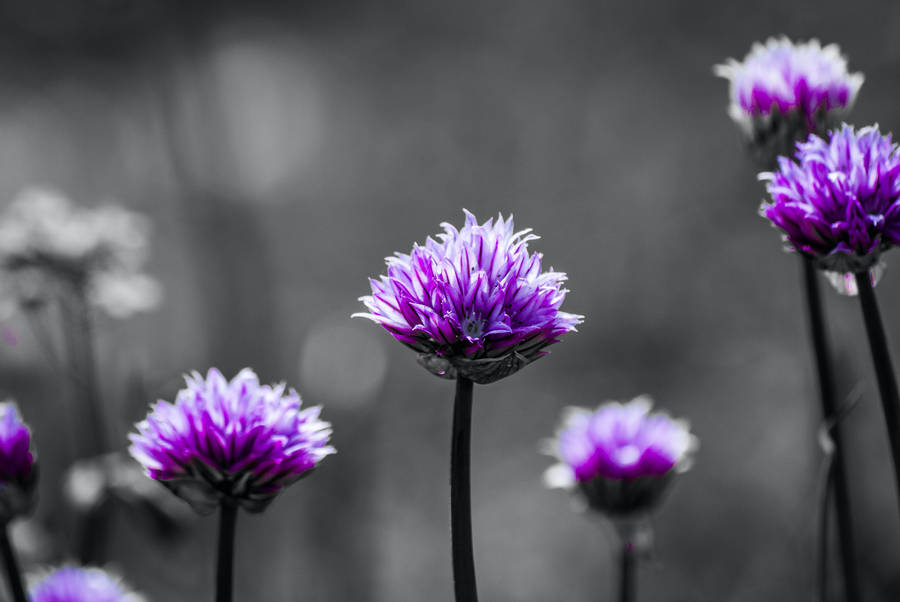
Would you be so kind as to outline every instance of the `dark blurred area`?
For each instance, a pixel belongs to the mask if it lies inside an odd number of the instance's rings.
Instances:
[[[437,232],[441,221],[462,224],[464,206],[483,220],[501,211],[543,237],[532,246],[570,278],[565,310],[586,315],[585,323],[541,361],[505,381],[475,389],[472,481],[475,554],[484,601],[612,600],[614,577],[611,528],[573,511],[563,493],[541,489],[540,475],[553,461],[538,454],[539,441],[553,433],[563,407],[650,394],[673,415],[688,418],[702,445],[694,468],[678,482],[655,518],[655,553],[639,570],[641,600],[732,602],[807,599],[813,591],[822,454],[816,440],[820,422],[796,258],[783,253],[778,234],[755,213],[765,191],[726,112],[727,82],[712,75],[712,65],[745,55],[753,42],[778,34],[839,44],[852,69],[866,75],[851,121],[892,131],[900,126],[900,3],[726,2],[432,2],[217,2],[146,0],[34,0],[0,3],[0,208],[29,184],[51,185],[85,205],[113,200],[153,218],[151,273],[166,287],[161,309],[124,322],[98,321],[100,380],[114,440],[127,447],[126,434],[156,398],[172,399],[186,371],[216,366],[229,376],[249,365],[267,382],[286,380],[333,423],[336,455],[278,499],[265,514],[238,520],[236,600],[447,601],[451,595],[448,488],[449,433],[453,385],[421,370],[410,352],[369,321],[349,319],[388,255]],[[862,399],[845,422],[861,576],[870,601],[900,599],[900,532],[886,440],[857,301],[825,291],[843,397],[861,382]],[[112,510],[111,564],[151,601],[205,600],[211,596],[215,519],[189,516],[172,532],[124,505]],[[65,418],[67,389],[26,323],[14,316],[1,325],[15,335],[0,344],[0,394],[17,398],[42,460],[41,504],[33,523],[54,532],[64,520],[60,481],[76,437]],[[892,254],[877,290],[895,354],[900,352],[900,277]],[[65,553],[34,554],[38,562],[58,562]]]

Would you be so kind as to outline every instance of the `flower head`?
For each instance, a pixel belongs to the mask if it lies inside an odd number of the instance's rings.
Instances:
[[[552,270],[542,273],[542,254],[529,252],[528,243],[538,238],[529,230],[515,232],[512,217],[491,220],[479,225],[474,215],[465,210],[466,223],[459,231],[451,224],[443,223],[444,232],[426,240],[424,246],[415,245],[409,254],[398,253],[387,259],[387,274],[378,280],[370,279],[372,295],[360,298],[370,312],[355,315],[368,318],[381,325],[397,339],[420,353],[420,363],[435,374],[449,379],[460,374],[480,383],[493,382],[514,372],[546,353],[545,348],[582,322],[583,316],[563,312],[559,309],[568,291],[562,287],[566,275]]]
[[[765,44],[756,43],[742,63],[730,58],[726,64],[716,66],[714,72],[730,81],[730,98],[729,115],[751,139],[752,144],[762,159],[770,165],[776,156],[790,153],[793,142],[805,139],[811,133],[822,134],[837,123],[844,114],[851,108],[864,79],[861,73],[848,73],[846,60],[840,53],[838,46],[833,44],[822,47],[816,39],[795,44],[785,37],[768,39]]]
[[[212,512],[221,502],[238,503],[250,512],[261,512],[284,488],[312,471],[324,457],[336,451],[327,444],[331,434],[330,424],[319,419],[320,407],[301,408],[300,396],[292,389],[286,393],[284,384],[273,386],[261,385],[252,369],[244,369],[229,382],[217,369],[210,369],[206,378],[196,372],[186,377],[187,386],[178,393],[174,403],[159,400],[145,420],[136,425],[138,432],[130,435],[130,452],[144,467],[148,476],[161,482],[202,513]]]
[[[30,588],[29,599],[33,602],[141,602],[142,598],[126,589],[120,580],[97,568],[63,567],[51,572],[39,580]]]
[[[900,151],[889,135],[881,135],[877,126],[864,127],[857,132],[845,123],[842,128],[831,133],[827,141],[812,134],[806,143],[798,143],[794,161],[780,156],[777,171],[761,173],[759,177],[766,182],[772,202],[761,204],[760,213],[782,232],[790,248],[812,257],[820,268],[841,273],[853,273],[868,269],[876,264],[881,252],[900,242]]]
[[[27,514],[33,509],[35,501],[35,489],[37,473],[34,457],[30,450],[31,436],[29,429],[21,420],[16,405],[11,401],[0,403],[0,523],[4,524],[16,516]]]
[[[626,514],[646,509],[656,502],[672,474],[685,471],[689,468],[697,442],[684,421],[674,420],[662,412],[650,413],[652,403],[649,398],[641,396],[627,403],[609,402],[592,411],[584,408],[568,408],[556,438],[548,443],[546,451],[562,460],[545,473],[545,482],[549,487],[580,488],[592,508],[614,514]]]
[[[114,317],[122,317],[154,308],[161,298],[160,286],[156,281],[140,272],[147,258],[149,223],[145,217],[113,205],[90,208],[77,207],[59,193],[42,189],[29,189],[20,194],[0,215],[0,266],[19,290],[19,302],[39,302],[47,293],[46,288],[61,283],[82,287],[91,302]]]

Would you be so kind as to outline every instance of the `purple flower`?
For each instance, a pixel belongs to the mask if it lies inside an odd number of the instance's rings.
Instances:
[[[37,471],[34,458],[30,450],[30,430],[21,420],[16,405],[12,402],[2,402],[0,406],[0,522],[5,523],[15,517],[29,513],[33,508],[35,500],[35,490]]]
[[[230,383],[213,367],[205,379],[197,371],[186,377],[187,387],[179,392],[174,403],[159,400],[146,419],[136,425],[138,432],[130,435],[130,452],[144,467],[148,476],[161,482],[203,514],[211,512],[223,501],[236,502],[252,513],[262,511],[282,489],[311,472],[324,457],[336,451],[327,444],[331,433],[330,424],[319,419],[320,407],[301,408],[300,396],[292,389],[285,394],[285,384],[275,386],[261,385],[253,371],[245,367]]]
[[[649,413],[653,402],[643,395],[625,404],[614,402],[603,404],[595,412],[582,408],[568,408],[556,438],[547,443],[546,451],[562,461],[545,472],[545,483],[550,487],[580,488],[593,508],[615,514],[621,514],[646,509],[656,501],[673,473],[683,472],[689,468],[697,442],[684,421],[674,420],[663,412]]]
[[[420,353],[420,363],[433,373],[446,378],[455,378],[458,373],[479,383],[492,382],[513,373],[546,353],[545,348],[583,321],[583,316],[563,312],[559,309],[568,291],[562,287],[566,275],[552,270],[542,273],[542,254],[528,252],[528,243],[538,238],[528,229],[515,233],[512,217],[489,220],[479,225],[474,215],[465,210],[466,220],[462,230],[443,222],[444,232],[435,240],[429,237],[423,246],[415,245],[410,254],[397,253],[387,259],[387,274],[378,280],[370,279],[372,295],[359,298],[370,311],[353,315],[368,318],[381,325],[398,340]]]
[[[822,47],[817,39],[795,44],[786,38],[768,38],[765,45],[756,43],[742,63],[730,58],[726,64],[715,66],[714,73],[730,81],[730,98],[729,115],[751,139],[754,146],[770,164],[778,154],[788,154],[795,140],[804,140],[811,133],[823,134],[839,122],[840,118],[851,108],[864,79],[861,73],[848,73],[846,59],[841,56],[839,48],[833,44]]]
[[[29,595],[30,602],[140,602],[142,598],[124,588],[120,580],[112,577],[98,568],[62,567],[48,574],[33,585],[30,590]]]
[[[812,134],[807,142],[798,144],[794,161],[780,156],[777,171],[760,173],[760,179],[768,182],[767,188],[773,202],[761,204],[760,213],[782,232],[790,247],[813,258],[820,268],[841,273],[854,273],[870,268],[877,263],[880,253],[900,241],[900,152],[889,136],[882,136],[875,125],[856,131],[845,123],[841,129],[831,133],[827,142]]]

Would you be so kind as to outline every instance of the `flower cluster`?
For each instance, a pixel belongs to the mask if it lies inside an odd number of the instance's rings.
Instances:
[[[126,317],[134,313],[153,309],[161,299],[160,284],[140,271],[147,260],[149,224],[145,217],[113,205],[90,208],[80,208],[58,193],[42,189],[29,189],[20,194],[0,215],[0,266],[18,289],[18,302],[39,302],[46,296],[48,287],[58,282],[83,287],[90,301],[114,317]]]
[[[384,327],[397,339],[420,353],[420,363],[436,375],[453,379],[458,373],[480,383],[493,382],[514,372],[546,353],[545,348],[582,322],[582,316],[559,311],[567,291],[562,286],[566,274],[553,271],[542,272],[542,254],[529,252],[528,243],[538,238],[529,230],[515,232],[512,217],[491,220],[479,225],[474,215],[466,211],[466,223],[459,231],[451,224],[443,223],[444,232],[426,240],[424,246],[415,245],[409,254],[398,253],[387,259],[387,275],[370,281],[372,294],[361,298],[370,313],[355,314],[372,320]]]
[[[33,508],[35,501],[36,470],[35,461],[30,449],[31,435],[27,426],[22,422],[15,404],[11,402],[2,402],[0,406],[0,523],[4,524],[17,516],[28,514]]]
[[[148,476],[161,482],[203,514],[212,511],[223,501],[237,503],[253,513],[263,510],[281,490],[314,469],[323,458],[336,451],[328,443],[331,433],[330,424],[319,419],[320,407],[301,408],[300,396],[293,389],[286,393],[284,384],[274,386],[262,385],[252,370],[244,369],[229,382],[217,369],[210,369],[206,378],[196,372],[186,378],[187,387],[178,393],[174,403],[159,400],[145,420],[137,424],[138,433],[132,433],[130,452],[144,467]]]
[[[900,242],[900,151],[889,135],[882,135],[876,126],[864,127],[857,132],[845,123],[842,128],[831,133],[827,141],[814,135],[806,142],[798,144],[795,161],[780,157],[777,171],[760,173],[760,179],[766,181],[772,203],[762,203],[760,213],[783,233],[790,247],[813,258],[821,269],[842,273],[856,273],[870,268],[876,264],[882,251]]]
[[[841,56],[839,48],[833,44],[822,47],[817,40],[794,44],[786,38],[769,38],[765,44],[756,43],[742,63],[730,58],[726,64],[716,66],[715,73],[730,81],[730,99],[729,114],[747,135],[762,161],[771,166],[775,156],[789,154],[795,141],[804,139],[811,133],[823,134],[839,122],[841,117],[851,108],[864,79],[861,73],[848,73],[846,58]]]
[[[602,405],[595,411],[582,408],[568,408],[556,438],[548,443],[546,451],[562,460],[545,473],[545,483],[551,487],[580,488],[592,508],[613,514],[628,514],[649,508],[656,502],[672,474],[689,469],[697,442],[684,421],[674,420],[664,413],[650,413],[652,402],[643,396],[624,404],[613,402]]]
[[[129,590],[117,579],[97,568],[64,567],[55,570],[43,577],[32,586],[29,593],[29,599],[34,602],[141,602],[142,598]]]

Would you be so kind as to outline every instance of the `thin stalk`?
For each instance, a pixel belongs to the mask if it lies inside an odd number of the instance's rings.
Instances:
[[[10,591],[14,602],[28,602],[22,582],[19,566],[16,556],[9,539],[7,525],[3,525],[0,529],[0,553],[2,557]]]
[[[452,555],[455,596],[456,602],[477,602],[477,595],[472,538],[470,492],[470,455],[471,421],[473,394],[473,381],[460,375],[457,379],[451,442],[450,492],[451,512],[451,533]]]
[[[83,282],[73,282],[61,302],[64,335],[67,348],[68,371],[77,397],[76,414],[81,420],[81,445],[79,458],[97,458],[110,449],[107,439],[106,417],[101,401],[97,375],[96,353],[91,309]],[[82,564],[97,564],[105,561],[105,551],[109,533],[109,504],[101,503],[90,508],[82,518],[78,527],[77,548],[78,557]]]
[[[821,402],[825,422],[832,425],[829,434],[834,446],[831,468],[831,477],[825,487],[831,487],[834,496],[839,550],[843,572],[845,598],[846,602],[856,602],[861,599],[852,528],[852,520],[843,440],[840,421],[836,419],[837,409],[829,346],[826,334],[824,314],[816,268],[809,256],[802,259],[805,294]],[[827,532],[824,528],[821,536],[822,556],[826,557],[827,543]],[[823,526],[827,525],[827,503]]]
[[[110,522],[114,506],[107,500],[103,500],[88,509],[81,517],[79,528],[78,543],[78,553],[81,563],[85,565],[100,564],[105,560],[107,544],[110,533]]]
[[[878,383],[893,462],[895,482],[898,492],[898,508],[900,508],[900,398],[898,398],[898,390],[880,314],[868,270],[855,274],[862,311]]]
[[[817,558],[817,599],[821,602],[827,602],[828,596],[828,563],[827,544],[829,536],[829,512],[830,502],[834,489],[834,467],[833,458],[829,458],[825,470],[819,520],[819,544]]]
[[[220,515],[215,594],[215,602],[231,602],[233,595],[233,564],[235,531],[238,505],[230,502],[222,502],[220,510]]]
[[[636,563],[637,561],[634,546],[631,538],[622,538],[621,543],[620,568],[620,575],[619,598],[620,602],[634,602],[636,599]]]
[[[80,457],[96,457],[108,450],[105,414],[101,403],[97,378],[96,352],[94,344],[92,319],[84,285],[76,282],[63,299],[61,305],[69,371],[78,399],[79,407],[77,411],[83,418],[83,439],[86,446],[80,453]]]
[[[62,364],[55,348],[52,334],[49,332],[44,319],[42,319],[46,314],[46,310],[24,306],[23,311],[40,350],[44,353],[51,368],[58,371],[62,370]]]

